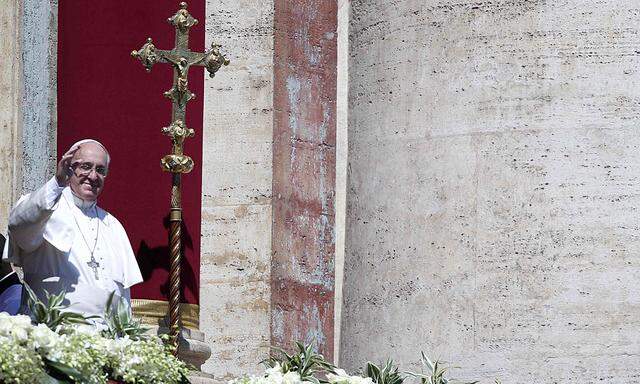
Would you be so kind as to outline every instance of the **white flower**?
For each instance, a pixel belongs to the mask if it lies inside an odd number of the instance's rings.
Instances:
[[[282,379],[282,383],[285,384],[297,384],[301,383],[301,379],[299,374],[296,372],[290,372],[292,371],[285,373]]]
[[[14,340],[21,342],[25,342],[27,341],[29,336],[27,330],[23,328],[16,327],[11,330],[12,337],[13,335]]]
[[[29,317],[24,315],[11,316],[4,312],[0,312],[0,336],[10,337],[19,342],[27,342],[31,328],[31,321]]]
[[[45,373],[43,369],[42,360],[36,351],[28,346],[17,343],[15,339],[4,337],[0,337],[0,382],[7,383],[38,383],[43,382]]]
[[[14,316],[9,316],[10,319],[14,326],[15,327],[24,328],[22,329],[27,329],[31,327],[31,320],[29,316],[23,315],[18,315]]]
[[[282,368],[279,363],[276,363],[274,367],[268,368],[265,372],[266,376],[277,375],[279,374],[282,375]]]
[[[373,384],[372,379],[368,377],[366,378],[359,376],[350,376],[345,370],[341,369],[336,369],[334,374],[330,374],[332,373],[327,374],[327,380],[332,384]]]
[[[85,335],[98,337],[101,336],[101,332],[98,328],[91,324],[75,324],[70,327],[73,331],[73,332]]]
[[[46,354],[57,346],[60,338],[58,334],[50,330],[46,325],[42,324],[38,324],[37,326],[33,327],[31,336],[34,348],[43,350],[42,351]]]

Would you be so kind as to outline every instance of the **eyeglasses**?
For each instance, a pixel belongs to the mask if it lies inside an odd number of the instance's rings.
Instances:
[[[85,162],[83,163],[75,163],[71,166],[78,172],[78,176],[86,176],[90,175],[91,171],[95,169],[95,173],[103,177],[107,177],[108,169],[104,166],[99,165],[95,165],[89,162]]]

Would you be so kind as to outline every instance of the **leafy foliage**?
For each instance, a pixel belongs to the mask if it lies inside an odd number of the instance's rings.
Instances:
[[[379,366],[371,362],[367,362],[364,373],[365,377],[370,377],[374,383],[379,384],[402,384],[406,378],[399,371],[398,365],[394,365],[393,360],[388,359],[386,363]]]
[[[45,290],[46,304],[42,302],[29,286],[25,282],[24,286],[28,294],[28,306],[30,310],[31,318],[36,324],[44,324],[52,330],[56,330],[59,326],[77,324],[89,324],[88,320],[97,316],[92,316],[86,317],[80,314],[66,311],[67,306],[63,304],[64,301],[65,291],[62,291],[58,294],[51,294]]]
[[[321,374],[335,371],[335,366],[326,360],[322,354],[317,353],[312,344],[304,344],[299,341],[295,343],[295,350],[291,355],[281,348],[273,347],[273,352],[270,358],[262,362],[267,366],[272,368],[278,365],[281,367],[283,373],[292,372],[297,372],[300,376],[301,380],[316,383],[320,382],[314,375]]]
[[[290,354],[280,349],[273,348],[277,352],[268,360],[263,362],[268,366],[263,375],[245,376],[230,381],[226,384],[309,384],[313,383],[334,384],[402,384],[408,381],[408,377],[418,378],[418,384],[474,384],[478,381],[464,383],[459,381],[455,381],[445,378],[448,368],[438,361],[432,362],[425,354],[421,352],[422,373],[402,372],[396,364],[390,359],[383,364],[378,365],[367,361],[363,375],[352,375],[328,362],[320,355],[315,352],[311,346],[296,342],[297,352]],[[495,384],[501,384],[496,378]],[[323,378],[320,373],[327,375]]]
[[[65,364],[55,361],[47,359],[44,359],[48,374],[49,377],[47,378],[50,383],[63,384],[79,382],[83,380],[82,374],[77,370]]]
[[[128,305],[122,298],[118,296],[117,303],[113,306],[113,301],[116,296],[115,291],[111,293],[107,302],[104,318],[107,328],[104,332],[106,337],[119,338],[127,336],[133,340],[139,340],[147,338],[146,333],[150,328],[141,325],[140,320],[136,320],[132,315]]]
[[[412,373],[408,373],[412,376],[419,378],[421,384],[474,384],[478,381],[469,382],[465,382],[453,381],[446,378],[444,376],[447,371],[449,367],[444,366],[438,361],[433,362],[421,351],[421,361],[423,368],[426,368],[428,374],[420,373],[422,374]]]

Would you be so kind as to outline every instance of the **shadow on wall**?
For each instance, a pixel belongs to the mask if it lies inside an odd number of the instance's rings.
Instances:
[[[154,271],[160,269],[169,272],[170,261],[169,254],[169,246],[150,247],[143,239],[140,243],[136,257],[143,277],[144,281],[149,281]],[[183,286],[194,294],[197,289],[196,283],[198,278],[195,274],[192,267],[187,263],[182,263],[182,269],[181,274]],[[182,243],[183,245],[182,254],[184,254],[184,247],[193,250],[193,243],[192,238],[183,222],[182,224]],[[168,280],[160,286],[160,291],[163,296],[169,297],[169,282]],[[163,224],[168,234],[169,226],[169,214],[163,218]]]

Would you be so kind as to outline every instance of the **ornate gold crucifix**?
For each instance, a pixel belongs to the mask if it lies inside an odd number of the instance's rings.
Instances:
[[[139,59],[149,72],[155,63],[169,63],[173,65],[174,69],[173,87],[163,95],[172,100],[172,120],[169,126],[162,128],[162,133],[172,138],[172,153],[163,157],[160,162],[163,170],[172,173],[171,206],[169,215],[170,223],[169,235],[170,263],[169,279],[170,283],[169,305],[170,331],[171,342],[177,347],[181,323],[180,315],[181,283],[180,279],[182,242],[181,235],[182,212],[181,203],[181,174],[190,172],[194,165],[192,158],[183,154],[183,145],[186,138],[194,136],[194,130],[187,127],[185,118],[187,102],[196,97],[188,88],[188,71],[191,66],[204,66],[212,78],[222,65],[228,65],[229,61],[220,51],[220,45],[212,44],[211,48],[204,53],[190,51],[188,46],[189,34],[189,29],[199,22],[187,12],[187,3],[181,2],[179,10],[167,21],[176,28],[175,47],[171,50],[157,50],[151,38],[138,50],[132,51],[131,55]]]

